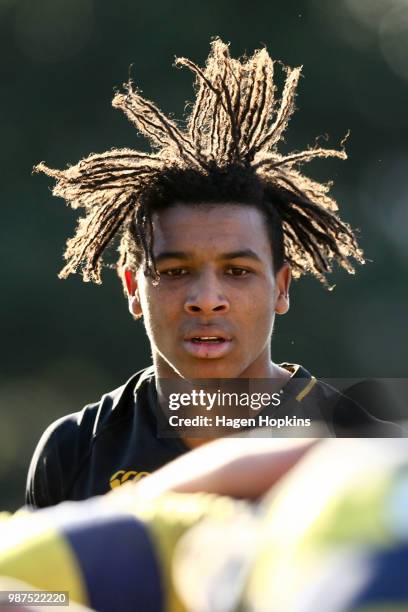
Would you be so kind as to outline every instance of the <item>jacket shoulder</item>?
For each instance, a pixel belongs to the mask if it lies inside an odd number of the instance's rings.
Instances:
[[[152,375],[151,367],[136,373],[123,385],[103,395],[98,402],[87,405],[80,411],[66,415],[52,423],[41,436],[33,455],[28,472],[25,501],[29,505],[35,507],[43,507],[56,504],[66,499],[66,493],[69,489],[82,463],[89,456],[94,438],[103,430],[112,424],[128,416],[134,405],[132,400],[135,389],[147,378]]]

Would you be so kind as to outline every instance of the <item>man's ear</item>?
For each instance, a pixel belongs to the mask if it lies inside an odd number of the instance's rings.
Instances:
[[[123,275],[127,293],[128,301],[128,305],[129,311],[135,319],[142,317],[142,312],[139,295],[138,285],[135,273],[129,269],[124,269]]]
[[[276,275],[275,281],[276,285],[275,292],[276,290],[275,311],[278,314],[285,314],[289,309],[289,289],[291,281],[291,269],[288,263],[284,263]]]

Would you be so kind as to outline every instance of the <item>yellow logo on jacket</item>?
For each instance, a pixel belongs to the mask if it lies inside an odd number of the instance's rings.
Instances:
[[[109,482],[111,489],[117,488],[125,483],[130,480],[136,482],[145,477],[149,475],[149,472],[145,471],[141,471],[129,470],[130,471],[123,470],[119,470],[112,475]]]

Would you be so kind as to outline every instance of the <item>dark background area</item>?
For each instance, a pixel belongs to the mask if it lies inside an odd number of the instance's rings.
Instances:
[[[22,504],[25,476],[31,454],[44,428],[59,416],[77,410],[126,380],[133,372],[151,362],[142,325],[131,320],[116,274],[107,269],[102,287],[82,283],[80,277],[58,281],[65,239],[72,234],[77,216],[50,193],[51,180],[31,173],[33,165],[42,160],[53,167],[63,167],[90,153],[125,146],[147,150],[146,145],[121,113],[110,108],[113,91],[128,79],[130,64],[133,78],[147,98],[155,100],[163,110],[182,119],[185,102],[193,97],[191,73],[171,68],[175,56],[186,56],[203,65],[212,35],[231,42],[231,53],[236,56],[266,45],[273,58],[304,67],[297,98],[298,109],[286,135],[285,149],[302,149],[314,144],[316,135],[329,134],[328,146],[337,146],[349,128],[348,161],[328,160],[316,161],[305,170],[319,180],[335,179],[333,194],[340,204],[342,217],[361,230],[360,239],[369,262],[353,276],[338,270],[331,276],[335,289],[329,292],[311,278],[293,284],[291,312],[277,321],[274,339],[274,360],[300,362],[319,377],[406,377],[407,320],[407,283],[408,111],[408,2],[401,0],[357,0],[277,2],[262,0],[157,1],[145,3],[128,0],[0,0],[1,94],[1,223],[0,232],[1,282],[0,467],[0,508],[14,509]]]

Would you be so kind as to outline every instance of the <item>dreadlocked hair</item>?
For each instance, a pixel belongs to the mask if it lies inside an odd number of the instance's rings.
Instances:
[[[294,110],[295,93],[302,68],[284,68],[286,76],[281,99],[277,102],[273,77],[274,63],[265,49],[257,50],[252,57],[239,60],[230,57],[228,46],[219,39],[214,39],[204,70],[185,57],[177,59],[175,65],[188,67],[196,77],[196,98],[183,129],[151,102],[143,98],[131,81],[125,85],[125,92],[115,94],[113,106],[122,110],[140,133],[149,139],[154,152],[147,154],[128,149],[114,149],[101,154],[93,154],[65,170],[51,169],[41,162],[33,169],[57,179],[53,194],[62,197],[74,208],[83,208],[86,214],[80,219],[74,236],[68,240],[65,255],[66,264],[58,276],[64,278],[80,269],[84,280],[100,283],[103,260],[109,247],[119,239],[119,259],[116,265],[119,272],[125,267],[136,269],[144,263],[144,273],[159,282],[153,255],[153,214],[177,203],[204,204],[242,203],[259,208],[266,219],[276,270],[287,260],[295,277],[310,273],[327,285],[326,277],[334,260],[352,274],[354,270],[350,258],[365,263],[351,228],[336,215],[337,203],[328,195],[332,184],[315,182],[298,171],[299,166],[316,158],[325,157],[347,158],[342,142],[340,151],[316,146],[303,151],[282,155],[276,150]]]

